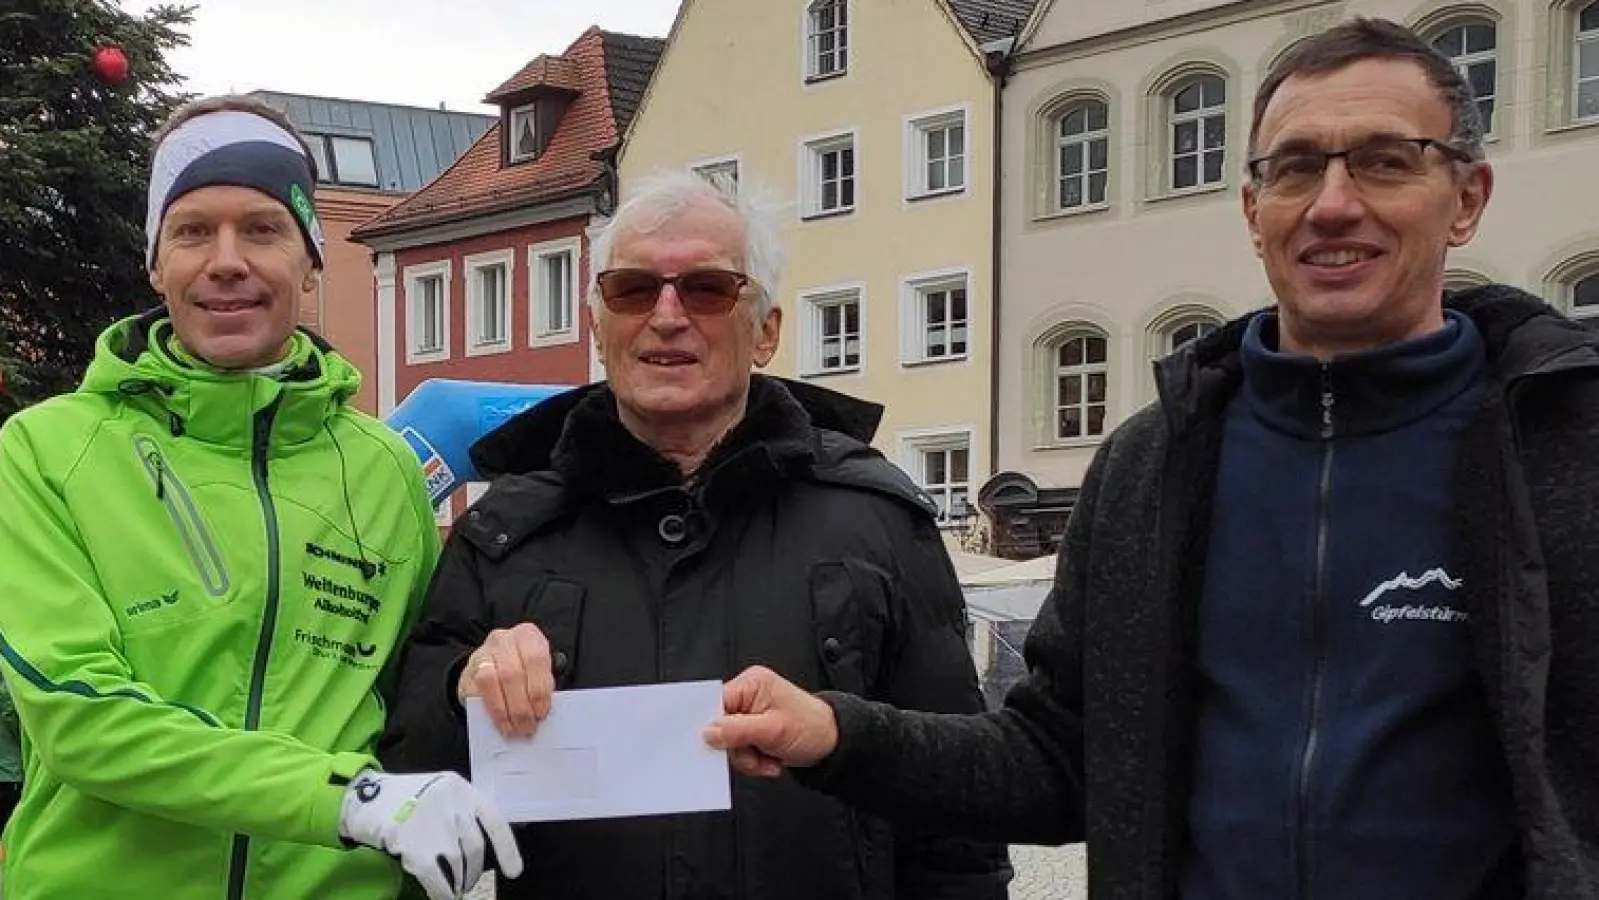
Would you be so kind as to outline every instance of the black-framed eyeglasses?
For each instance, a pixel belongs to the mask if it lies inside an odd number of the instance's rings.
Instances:
[[[673,286],[688,315],[709,316],[727,315],[734,308],[742,296],[743,288],[752,282],[747,274],[730,270],[711,268],[691,269],[672,276],[666,276],[652,270],[640,268],[619,268],[602,271],[596,277],[596,284],[605,307],[613,313],[623,315],[647,315],[655,308],[662,290],[668,284]]]
[[[1408,138],[1379,136],[1340,151],[1329,151],[1308,147],[1288,149],[1249,160],[1247,164],[1251,179],[1265,191],[1285,195],[1306,193],[1318,188],[1332,159],[1342,158],[1349,176],[1358,184],[1374,187],[1394,187],[1414,182],[1428,171],[1427,149],[1431,148],[1452,161],[1467,163],[1475,161],[1470,153],[1447,142],[1425,137]]]

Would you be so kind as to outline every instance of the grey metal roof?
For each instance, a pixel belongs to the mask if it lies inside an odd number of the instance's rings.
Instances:
[[[950,0],[950,4],[958,18],[979,44],[992,40],[1015,37],[1026,24],[1039,0]]]
[[[496,121],[496,116],[257,90],[253,95],[283,112],[304,133],[368,138],[373,141],[380,190],[414,193],[456,160]]]
[[[625,134],[665,48],[665,39],[636,36],[612,32],[603,32],[603,43],[611,105],[618,133]]]

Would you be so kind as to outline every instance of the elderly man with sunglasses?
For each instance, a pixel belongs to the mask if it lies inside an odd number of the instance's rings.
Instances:
[[[758,668],[731,682],[725,696],[731,715],[708,734],[746,771],[773,775],[790,765],[803,781],[894,820],[943,825],[973,836],[1033,842],[1087,841],[1090,897],[1264,900],[1573,900],[1599,897],[1599,347],[1590,333],[1535,297],[1502,284],[1446,293],[1445,254],[1473,239],[1493,189],[1477,102],[1450,60],[1394,22],[1352,20],[1304,42],[1274,67],[1257,93],[1242,211],[1277,302],[1185,347],[1158,365],[1159,399],[1108,438],[1089,470],[1060,550],[1055,585],[1025,644],[1029,673],[998,712],[974,716],[925,715],[837,693],[815,697]]]
[[[484,437],[471,451],[480,471],[497,475],[489,492],[456,524],[404,660],[380,756],[393,770],[468,769],[462,701],[475,695],[507,736],[531,734],[551,708],[553,690],[727,678],[758,662],[811,689],[832,689],[926,711],[975,712],[983,705],[964,637],[964,603],[927,497],[868,444],[882,409],[830,391],[751,373],[771,361],[779,342],[781,310],[772,304],[781,259],[772,216],[691,174],[667,174],[641,185],[595,242],[590,316],[608,379],[547,401]],[[949,839],[911,824],[893,826],[793,783],[735,777],[731,812],[530,825],[516,829],[526,869],[518,880],[499,884],[499,899],[776,900],[799,898],[1002,900],[1011,873],[1003,844]]]

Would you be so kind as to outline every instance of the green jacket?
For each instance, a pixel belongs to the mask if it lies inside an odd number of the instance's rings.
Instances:
[[[368,764],[385,715],[380,695],[436,563],[439,540],[417,459],[397,433],[346,405],[359,386],[359,374],[328,347],[300,332],[289,372],[277,378],[212,372],[183,362],[166,320],[152,314],[108,328],[79,390],[16,414],[0,432],[0,663],[22,722],[25,795],[5,834],[5,900],[75,900],[88,897],[175,900],[392,899],[401,887],[399,865],[379,851],[345,848],[337,831],[345,782]]]

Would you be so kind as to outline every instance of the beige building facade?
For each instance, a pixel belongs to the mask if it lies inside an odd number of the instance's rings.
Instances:
[[[1298,42],[1349,16],[1382,16],[1416,28],[1453,58],[1475,87],[1491,128],[1488,153],[1497,175],[1496,189],[1477,239],[1450,257],[1448,280],[1454,286],[1492,280],[1524,287],[1577,316],[1599,315],[1599,0],[1354,0],[1336,3],[1083,0],[1046,0],[1018,50],[1004,101],[1002,156],[1001,364],[998,369],[998,475],[983,489],[984,508],[1037,552],[1051,550],[1092,454],[1118,423],[1155,398],[1151,361],[1227,319],[1273,302],[1248,240],[1239,197],[1254,89],[1277,58]]]
[[[620,157],[621,195],[655,170],[692,168],[736,182],[737,189],[779,204],[789,264],[775,295],[785,317],[779,353],[767,372],[808,381],[885,405],[886,413],[874,444],[921,483],[957,523],[992,466],[993,277],[994,273],[996,91],[983,45],[1001,46],[1025,24],[1033,0],[685,0]]]

